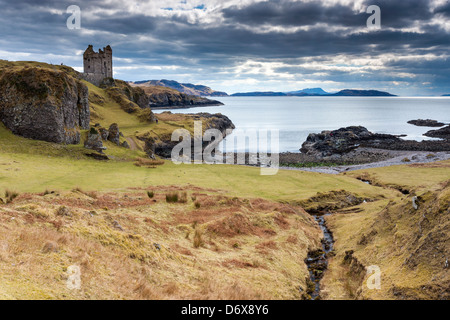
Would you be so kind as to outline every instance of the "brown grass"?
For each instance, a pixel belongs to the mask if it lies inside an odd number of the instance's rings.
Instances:
[[[272,206],[266,203],[268,211],[256,209],[246,199],[228,198],[208,190],[165,187],[158,191],[151,200],[147,195],[148,188],[119,192],[97,193],[96,200],[79,188],[73,192],[67,192],[21,196],[7,207],[0,208],[0,298],[12,297],[22,299],[253,299],[275,298],[296,299],[300,296],[296,288],[308,274],[303,262],[307,254],[307,247],[312,245],[306,234],[321,233],[315,226],[301,222],[309,216],[285,215],[287,229],[277,221],[277,213],[271,212]],[[199,193],[195,200],[210,206],[197,209],[189,202],[172,206],[163,201],[167,192],[177,192],[181,198],[191,196],[193,191]],[[66,269],[73,265],[80,266],[82,275],[82,290],[68,291],[65,284],[67,277]],[[224,222],[229,224],[224,233],[212,231],[208,226],[219,226]],[[270,237],[261,244],[268,250],[264,255],[254,248],[261,241],[260,237]],[[294,232],[298,238],[298,244],[291,244],[284,240]],[[121,226],[122,230],[114,228],[114,221]]]
[[[141,167],[154,168],[158,166],[164,165],[165,161],[163,160],[156,160],[144,158],[137,158],[135,161],[135,166]]]

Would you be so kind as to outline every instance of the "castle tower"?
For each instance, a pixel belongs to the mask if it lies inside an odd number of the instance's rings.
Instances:
[[[94,79],[90,82],[100,82],[105,78],[113,78],[112,54],[112,50],[110,46],[106,46],[103,50],[100,49],[98,53],[94,51],[93,46],[89,45],[85,52],[83,56],[84,72],[88,79]]]

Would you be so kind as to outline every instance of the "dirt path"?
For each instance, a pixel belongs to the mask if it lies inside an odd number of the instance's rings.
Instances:
[[[126,138],[126,142],[127,141],[129,145],[131,150],[139,150],[139,148],[134,140],[135,139],[130,138]]]

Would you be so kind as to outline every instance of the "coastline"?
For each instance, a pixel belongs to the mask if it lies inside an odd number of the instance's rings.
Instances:
[[[340,174],[345,172],[375,168],[387,167],[401,165],[424,165],[443,161],[450,160],[450,151],[445,151],[432,153],[425,151],[410,151],[388,150],[381,150],[380,150],[391,154],[391,158],[385,160],[373,162],[357,164],[330,166],[307,168],[303,168],[280,166],[280,169],[285,170],[295,170],[329,174]]]
[[[378,154],[379,158],[377,159],[362,161],[355,156],[357,160],[351,163],[334,164],[330,162],[330,166],[325,162],[307,160],[304,154],[300,153],[279,153],[280,165],[279,170],[302,171],[336,175],[347,172],[366,169],[386,167],[401,165],[424,165],[450,160],[450,151],[443,151],[431,153],[426,151],[413,151],[391,150],[368,148],[360,148],[359,150],[355,150],[354,155],[359,154],[364,156],[372,154]],[[229,161],[230,164],[248,166],[260,166],[261,163],[266,163],[266,160],[256,153],[234,153],[231,155],[224,155],[224,164],[229,157],[234,157],[234,161]],[[245,164],[237,164],[236,158],[244,156]],[[286,164],[286,157],[290,157],[290,162]],[[305,165],[303,168],[301,165]],[[309,164],[312,166],[307,166]]]

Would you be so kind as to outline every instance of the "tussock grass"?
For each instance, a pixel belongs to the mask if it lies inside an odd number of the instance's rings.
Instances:
[[[77,187],[73,189],[72,192],[79,193],[83,194],[91,198],[96,199],[97,199],[97,192],[93,191],[86,191],[79,187]]]
[[[7,189],[6,189],[4,194],[5,202],[6,204],[13,202],[19,195],[19,193],[18,192]]]
[[[175,193],[166,194],[166,202],[169,203],[177,203],[179,199],[179,194],[177,192],[173,192]]]
[[[202,236],[202,232],[198,230],[195,230],[194,238],[193,242],[194,248],[198,248],[202,246],[204,242],[203,241]]]

